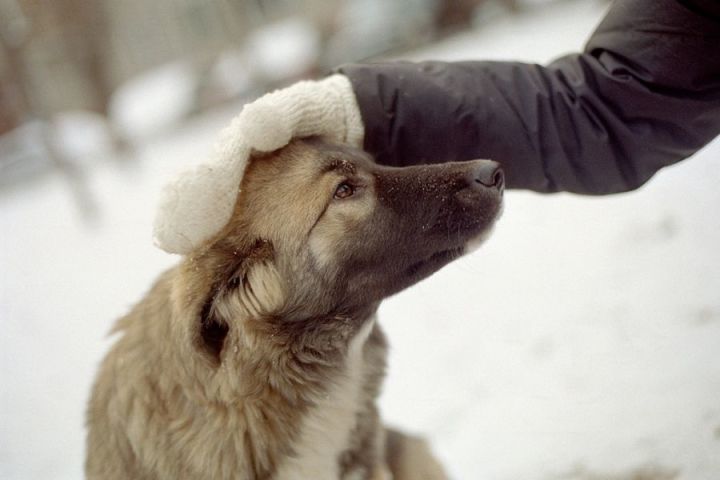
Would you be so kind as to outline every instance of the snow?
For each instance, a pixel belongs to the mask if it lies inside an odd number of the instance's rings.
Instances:
[[[298,18],[291,18],[263,26],[250,34],[245,46],[246,53],[253,70],[271,82],[281,82],[289,78],[298,78],[307,72],[314,64],[319,52],[320,36],[318,32],[309,21]]]
[[[110,110],[111,117],[120,131],[130,138],[140,140],[145,137],[158,133],[186,117],[193,110],[196,85],[196,78],[190,63],[178,61],[161,65],[126,82],[113,94]]]
[[[600,198],[509,192],[503,217],[485,247],[381,305],[380,319],[392,343],[389,373],[380,405],[387,422],[427,436],[454,479],[528,480],[632,478],[629,473],[655,468],[678,480],[717,480],[720,470],[720,233],[720,199],[720,141],[715,141],[693,158],[663,171],[638,192]],[[138,161],[97,162],[86,174],[101,215],[92,223],[83,220],[61,175],[48,176],[0,194],[0,326],[0,478],[7,480],[82,478],[84,407],[95,370],[110,342],[105,336],[113,322],[141,297],[157,274],[177,260],[151,246],[151,223],[160,187],[179,167],[207,154],[214,137],[240,107],[232,104],[138,146]],[[478,30],[403,57],[413,59],[508,58],[542,62],[578,48],[602,15],[603,3],[582,2],[543,7],[539,14],[499,20]]]

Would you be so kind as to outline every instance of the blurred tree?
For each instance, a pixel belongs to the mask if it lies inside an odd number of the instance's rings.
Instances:
[[[107,42],[108,31],[101,0],[2,0],[0,11],[3,17],[3,46],[8,56],[16,91],[26,99],[31,114],[44,119],[57,112],[72,109],[85,109],[105,114],[114,84],[106,73]]]
[[[439,35],[444,35],[472,27],[475,11],[483,4],[488,2],[488,0],[438,0],[435,15],[435,27]],[[518,0],[499,0],[499,3],[511,11],[518,11]]]
[[[107,31],[101,0],[0,0],[0,43],[2,86],[0,90],[0,133],[7,133],[30,119],[39,121],[38,140],[48,158],[67,179],[80,211],[86,219],[96,215],[96,206],[88,190],[81,171],[63,155],[62,149],[57,145],[54,124],[54,114],[67,110],[90,110],[107,117],[113,85],[106,73],[105,53]],[[110,124],[106,123],[108,133],[116,147],[125,145]],[[31,161],[30,157],[23,162]]]
[[[0,24],[0,135],[17,127],[29,113],[29,99],[26,91],[23,87],[24,69],[24,64],[22,60],[22,49],[28,38],[27,25],[18,4],[14,1],[4,0],[0,3],[0,18],[8,19]]]

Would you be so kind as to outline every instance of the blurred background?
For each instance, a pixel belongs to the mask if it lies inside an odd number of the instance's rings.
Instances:
[[[207,156],[217,132],[252,98],[300,79],[321,76],[340,63],[377,59],[427,60],[504,59],[542,63],[580,48],[608,8],[605,0],[135,0],[0,0],[0,479],[82,479],[85,404],[98,363],[112,341],[106,335],[114,321],[138,301],[156,276],[178,260],[152,247],[151,226],[159,191],[174,172]],[[455,479],[604,480],[716,480],[720,474],[720,221],[716,213],[720,200],[720,144],[717,140],[689,160],[661,172],[640,191],[604,198],[508,192],[504,216],[486,247],[384,303],[379,316],[393,346],[381,407],[387,422],[427,436]]]
[[[536,8],[546,2],[513,0],[160,0],[149,3],[141,0],[1,0],[0,7],[0,145],[2,184],[13,184],[57,168],[70,177],[85,214],[90,215],[94,209],[76,170],[86,153],[109,153],[132,162],[134,150],[142,141],[202,113],[229,102],[243,102],[269,90],[305,78],[324,74],[338,64],[416,47],[479,24],[496,15]],[[71,127],[98,130],[94,136],[81,139]]]

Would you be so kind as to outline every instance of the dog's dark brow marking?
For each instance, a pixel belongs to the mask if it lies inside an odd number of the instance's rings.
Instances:
[[[345,159],[339,158],[331,158],[331,161],[327,163],[321,171],[321,175],[322,174],[332,171],[338,171],[344,173],[348,175],[352,175],[356,174],[357,170],[356,166],[351,162]]]

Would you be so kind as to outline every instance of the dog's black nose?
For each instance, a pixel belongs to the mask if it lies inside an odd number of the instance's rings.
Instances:
[[[489,160],[483,160],[476,165],[472,170],[471,175],[473,176],[472,181],[477,184],[487,187],[494,187],[498,189],[503,189],[504,185],[504,173],[497,162]]]

